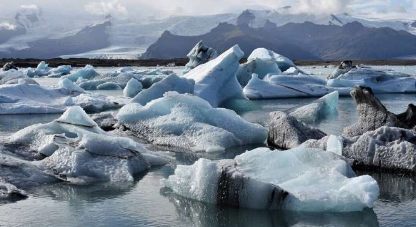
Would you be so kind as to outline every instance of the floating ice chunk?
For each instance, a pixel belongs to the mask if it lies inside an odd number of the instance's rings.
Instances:
[[[8,62],[3,65],[2,70],[4,71],[8,71],[13,69],[14,70],[18,70],[17,66],[15,65],[13,61],[9,62]]]
[[[379,188],[377,182],[371,177],[367,175],[356,177],[350,166],[338,155],[322,150],[299,147],[291,150],[277,152],[262,147],[239,155],[233,160],[223,160],[216,162],[201,159],[191,166],[178,166],[174,174],[164,181],[164,184],[178,194],[183,196],[202,201],[221,204],[223,195],[229,202],[232,198],[235,203],[225,203],[225,205],[233,205],[237,204],[241,207],[272,209],[280,208],[288,210],[315,212],[344,212],[361,211],[366,208],[372,208],[379,194]],[[252,184],[245,185],[245,181],[262,182],[251,188]],[[277,194],[270,196],[270,188],[273,184]],[[256,198],[247,203],[244,196]],[[264,206],[264,204],[279,204],[279,206]],[[232,176],[244,180],[235,181]],[[234,197],[230,196],[229,192],[235,192]],[[282,195],[282,188],[288,194]],[[240,187],[246,190],[244,192]]]
[[[242,89],[236,78],[235,74],[239,66],[239,61],[244,55],[238,45],[235,46],[226,51],[217,58],[195,68],[184,75],[186,78],[195,80],[195,89],[194,94],[208,101],[213,107],[217,107],[222,103],[230,99],[245,99]]]
[[[297,97],[304,97],[309,95],[302,92],[300,92],[295,89],[288,88],[284,86],[276,85],[263,80],[259,79],[257,75],[253,74],[251,79],[248,84],[244,87],[243,91],[246,97],[251,100],[260,99],[284,98]]]
[[[272,51],[263,48],[259,48],[254,50],[252,54],[249,57],[246,63],[242,64],[239,68],[236,75],[239,82],[243,87],[247,85],[251,78],[253,73],[257,74],[259,79],[263,79],[267,74],[280,74],[284,71],[290,70],[286,74],[298,74],[299,71],[291,60],[281,55],[277,54]]]
[[[70,74],[70,73],[72,69],[73,68],[69,65],[61,65],[54,69],[52,69],[49,73],[48,77],[61,77],[61,76]]]
[[[189,62],[186,64],[184,73],[188,72],[194,68],[209,61],[214,59],[218,56],[217,51],[211,48],[206,46],[202,41],[198,42],[188,54],[187,57],[189,58]]]
[[[341,156],[342,156],[343,147],[343,143],[342,138],[339,137],[334,135],[330,135],[327,141],[327,149],[325,150],[332,152]]]
[[[6,85],[0,86],[0,94],[5,97],[7,96],[7,102],[2,104],[0,110],[0,114],[23,114],[46,113],[63,113],[67,108],[67,106],[74,105],[78,105],[89,112],[97,112],[114,108],[120,107],[129,101],[128,99],[120,97],[108,97],[103,95],[88,93],[71,92],[66,89],[52,89],[43,87],[38,85],[20,84],[14,85]],[[11,100],[16,100],[12,102]]]
[[[268,141],[268,145],[282,149],[289,149],[297,147],[307,140],[314,139],[318,140],[326,136],[326,134],[320,130],[316,128],[311,127],[302,122],[298,121],[295,117],[291,116],[284,112],[277,111],[270,113],[269,128]]]
[[[382,70],[376,69],[369,67],[360,67],[355,67],[344,69],[340,69],[328,80],[327,85],[330,87],[348,87],[352,89],[356,86],[361,86],[370,87],[374,93],[416,93],[416,77],[406,74],[397,72],[390,70]]]
[[[267,130],[259,125],[251,123],[245,121],[233,111],[225,109],[218,109],[211,107],[208,102],[196,96],[185,94],[179,94],[175,92],[167,92],[163,98],[157,99],[147,103],[145,107],[135,103],[126,105],[120,110],[117,116],[120,125],[124,125],[135,133],[155,144],[172,146],[197,151],[221,151],[227,148],[247,144],[260,144],[264,143],[267,137]]]
[[[196,200],[214,204],[238,207],[246,208],[267,209],[277,209],[282,207],[284,201],[287,196],[287,192],[272,184],[261,182],[245,176],[236,168],[236,163],[232,160],[224,160],[216,162],[205,159],[200,159],[191,166],[177,166],[175,173],[163,182],[166,186],[172,189],[176,194]]]
[[[81,126],[90,127],[94,127],[98,125],[85,113],[85,112],[82,108],[78,106],[74,106],[65,111],[63,115],[58,119],[56,120],[59,122],[71,124]]]
[[[152,86],[154,84],[162,80],[168,76],[169,75],[162,74],[160,75],[144,75],[138,78],[139,82],[141,82],[143,86],[143,88],[148,88]]]
[[[247,60],[249,61],[257,59],[260,59],[264,61],[273,61],[279,68],[283,73],[285,71],[292,67],[296,67],[294,63],[288,58],[282,55],[276,53],[270,50],[268,50],[264,48],[256,48],[250,55]]]
[[[134,97],[131,102],[140,104],[145,105],[151,101],[162,97],[166,92],[173,91],[182,94],[188,93],[192,94],[194,91],[194,80],[189,80],[185,78],[180,77],[174,74],[172,74],[160,81],[154,84],[149,88],[141,92]]]
[[[19,71],[12,69],[9,70],[4,72],[0,72],[0,85],[5,84],[18,84],[19,82],[19,80],[24,80],[26,84],[38,84],[36,81],[31,78],[30,78],[23,73]]]
[[[99,75],[95,70],[93,66],[89,65],[87,65],[82,69],[81,69],[75,73],[70,74],[65,77],[71,80],[71,81],[76,82],[79,78],[88,79],[92,79],[98,75]]]
[[[13,185],[8,183],[0,182],[0,199],[9,198],[24,198],[28,197],[26,192],[20,189]]]
[[[132,181],[134,174],[147,170],[150,166],[155,165],[165,164],[167,160],[157,156],[148,151],[141,145],[131,139],[113,136],[102,131],[90,117],[79,107],[70,107],[58,120],[45,124],[32,125],[12,135],[9,140],[14,144],[19,144],[19,148],[24,152],[31,151],[35,151],[47,157],[41,161],[35,162],[38,169],[54,176],[59,179],[75,183],[82,183],[94,181]]]
[[[27,71],[27,76],[32,77],[36,77],[47,76],[50,72],[52,68],[51,68],[43,61],[39,63],[36,69],[31,69],[30,67]]]
[[[130,79],[123,91],[123,95],[126,97],[131,98],[135,97],[138,93],[142,90],[143,86],[137,79],[131,78],[133,79]]]
[[[68,90],[70,92],[76,92],[83,93],[84,91],[83,89],[76,85],[70,80],[66,78],[64,78],[60,80],[58,84],[58,87],[61,88]]]
[[[308,105],[302,106],[290,112],[290,115],[295,117],[299,120],[308,123],[312,123],[320,120],[324,118],[337,112],[337,104],[339,97],[338,90],[331,93],[322,97]]]

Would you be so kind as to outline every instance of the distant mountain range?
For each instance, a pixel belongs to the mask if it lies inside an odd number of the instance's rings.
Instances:
[[[218,51],[222,52],[236,44],[240,45],[247,57],[255,48],[262,47],[269,49],[282,54],[292,59],[326,59],[330,60],[345,59],[390,59],[415,54],[416,52],[416,36],[404,31],[399,31],[389,28],[368,28],[357,22],[352,22],[342,26],[332,25],[318,25],[310,22],[298,23],[291,23],[278,27],[268,20],[263,28],[252,28],[245,24],[241,23],[238,25],[223,23],[206,34],[199,36],[182,36],[174,35],[169,32],[163,33],[156,43],[152,44],[142,56],[145,59],[156,59],[160,58],[164,59],[185,57],[188,51],[192,48],[194,44],[201,40]]]
[[[289,7],[285,7],[275,10],[247,10],[239,14],[233,13],[203,16],[176,16],[163,19],[150,18],[143,20],[139,20],[128,18],[119,18],[108,15],[104,17],[79,17],[69,18],[43,11],[39,8],[27,9],[22,9],[12,18],[0,18],[0,57],[36,58],[73,57],[104,58],[136,58],[147,49],[142,57],[168,58],[170,56],[184,56],[201,38],[208,44],[214,42],[212,46],[221,52],[234,42],[238,42],[244,50],[248,51],[260,44],[267,48],[278,50],[289,57],[301,59],[322,59],[337,58],[341,56],[353,58],[357,56],[365,58],[370,57],[378,58],[391,57],[400,57],[406,55],[415,55],[411,33],[416,34],[416,22],[405,20],[401,21],[389,20],[372,21],[353,17],[347,14],[317,15],[288,13]],[[170,51],[163,52],[157,49],[168,44],[169,39],[175,40],[177,47],[167,47]],[[360,32],[354,35],[346,32],[355,20],[362,25],[353,24]],[[224,41],[218,38],[213,34],[220,34]],[[393,43],[398,46],[397,50],[392,50]],[[380,42],[371,42],[372,37]],[[190,40],[189,43],[182,43],[182,40]],[[377,32],[377,36],[372,36],[373,32]],[[226,26],[229,31],[223,31]],[[358,40],[365,39],[367,43]],[[381,41],[388,42],[381,45]]]

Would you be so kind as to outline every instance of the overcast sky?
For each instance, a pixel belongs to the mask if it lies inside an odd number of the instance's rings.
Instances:
[[[118,16],[131,17],[156,16],[160,17],[172,15],[185,15],[214,14],[230,12],[239,12],[247,8],[254,9],[277,9],[291,4],[294,13],[301,12],[313,14],[332,13],[349,13],[353,15],[370,18],[416,19],[416,0],[97,0],[0,0],[0,17],[7,15],[12,15],[22,7],[40,7],[46,12],[56,12],[62,15],[105,15],[109,13]]]

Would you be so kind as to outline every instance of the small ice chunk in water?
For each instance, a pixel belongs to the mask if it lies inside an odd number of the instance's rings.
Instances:
[[[98,75],[98,74],[94,68],[94,67],[90,65],[86,65],[83,69],[81,69],[75,73],[70,74],[65,77],[69,79],[74,82],[81,78],[84,79],[92,79],[96,76]]]
[[[143,88],[143,86],[139,81],[134,78],[131,78],[126,85],[126,86],[123,91],[123,95],[126,97],[131,98],[135,97]]]
[[[60,118],[57,119],[58,122],[66,123],[81,126],[90,127],[94,127],[98,125],[85,113],[85,112],[82,108],[78,106],[74,106],[67,109]]]
[[[299,120],[308,123],[316,122],[332,114],[337,113],[337,104],[339,97],[338,90],[331,93],[322,97],[315,101],[310,104],[297,108],[289,113],[290,115],[295,117]]]
[[[77,92],[82,93],[85,91],[77,85],[76,85],[70,80],[66,78],[64,78],[60,80],[57,87],[65,89],[71,92]]]

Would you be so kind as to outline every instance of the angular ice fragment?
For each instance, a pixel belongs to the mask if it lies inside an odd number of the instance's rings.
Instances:
[[[310,104],[297,108],[289,113],[290,115],[296,117],[297,119],[306,123],[310,123],[318,121],[324,118],[337,112],[337,104],[339,97],[338,90],[331,93],[322,97],[315,101]]]
[[[61,117],[56,120],[59,122],[76,125],[81,126],[90,127],[94,127],[98,125],[85,113],[85,112],[82,108],[78,106],[74,106],[69,108],[63,113]]]
[[[271,61],[275,63],[283,73],[285,71],[287,70],[291,67],[295,67],[295,64],[288,58],[282,55],[276,53],[270,50],[268,50],[264,48],[256,48],[250,55],[247,60],[249,61],[257,59],[260,59],[264,61]]]
[[[138,93],[142,90],[143,86],[137,79],[133,78],[129,80],[126,86],[123,91],[123,95],[126,97],[131,98],[135,97]]]
[[[71,92],[77,92],[82,93],[85,91],[77,85],[76,85],[70,80],[66,78],[64,78],[60,80],[57,87],[65,89]]]
[[[189,58],[189,62],[186,64],[184,73],[188,72],[194,68],[209,61],[214,59],[218,56],[217,51],[211,48],[206,46],[202,41],[198,42],[188,54],[187,57]]]
[[[65,77],[69,79],[74,82],[75,82],[80,78],[87,79],[91,79],[97,76],[98,74],[95,70],[93,66],[89,65],[87,65],[82,69],[81,69],[75,73],[70,74]]]
[[[217,107],[222,103],[230,99],[247,99],[244,95],[241,87],[236,78],[235,74],[239,66],[239,61],[244,55],[244,54],[237,44],[213,60],[210,61],[193,69],[184,75],[187,79],[191,79],[195,80],[195,89],[194,94],[208,101],[213,107]]]
[[[330,135],[327,141],[327,151],[329,151],[337,154],[341,156],[342,156],[343,146],[343,142],[342,138],[339,137],[334,135]]]

